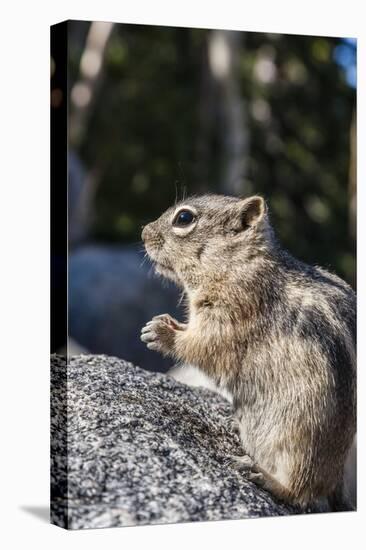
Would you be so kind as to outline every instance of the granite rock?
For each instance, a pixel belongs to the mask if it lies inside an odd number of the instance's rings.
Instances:
[[[51,400],[52,452],[51,480],[52,484],[51,522],[72,529],[96,528],[150,524],[264,517],[300,513],[300,509],[278,502],[267,492],[259,488],[228,464],[228,456],[243,454],[237,434],[231,429],[231,404],[221,396],[207,389],[189,387],[162,373],[152,373],[117,358],[103,355],[79,355],[71,358],[68,363],[61,356],[53,356],[51,364],[52,396]]]

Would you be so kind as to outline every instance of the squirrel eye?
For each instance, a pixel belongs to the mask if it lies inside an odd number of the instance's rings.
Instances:
[[[173,221],[173,225],[176,226],[181,227],[190,225],[195,219],[195,215],[189,210],[180,210],[182,211],[178,212]]]

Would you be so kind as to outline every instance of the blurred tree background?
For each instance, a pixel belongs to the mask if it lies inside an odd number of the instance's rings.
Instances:
[[[275,228],[284,246],[297,257],[311,264],[319,264],[337,273],[355,287],[356,245],[356,41],[352,39],[150,26],[96,22],[69,21],[67,25],[68,39],[68,92],[66,98],[58,83],[58,62],[51,61],[51,109],[68,106],[68,227],[69,231],[68,302],[69,353],[77,353],[81,350],[118,356],[151,370],[166,371],[172,363],[146,348],[139,338],[141,327],[156,314],[168,312],[179,319],[184,319],[177,289],[152,276],[148,262],[142,263],[141,225],[153,220],[182,195],[212,192],[246,196],[258,192],[267,199]]]
[[[346,39],[247,32],[236,32],[105,23],[99,23],[69,22],[70,145],[86,169],[87,179],[86,205],[89,237],[95,241],[129,243],[139,241],[142,224],[157,217],[186,188],[187,193],[215,192],[246,195],[259,192],[268,200],[274,225],[281,241],[293,254],[307,262],[321,264],[336,272],[355,286],[355,145],[350,136],[354,133],[356,42]]]

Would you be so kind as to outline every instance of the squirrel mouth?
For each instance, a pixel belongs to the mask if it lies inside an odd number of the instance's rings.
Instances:
[[[173,268],[166,264],[162,262],[155,260],[153,260],[155,271],[157,274],[162,276],[178,284],[179,284],[179,280]]]
[[[174,281],[176,281],[177,277],[175,271],[170,265],[156,258],[159,256],[159,252],[155,250],[151,247],[147,247],[145,243],[145,248],[148,255],[155,269],[156,273]]]
[[[166,272],[173,274],[175,273],[173,269],[171,267],[164,263],[156,260],[154,260],[155,268],[158,272]],[[163,274],[165,273],[161,273]]]

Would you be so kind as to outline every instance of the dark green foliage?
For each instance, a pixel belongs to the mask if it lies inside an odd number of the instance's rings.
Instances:
[[[330,268],[354,284],[355,262],[353,243],[349,235],[348,194],[351,119],[355,104],[355,90],[346,83],[344,70],[335,61],[334,52],[341,39],[257,33],[242,33],[237,78],[244,103],[249,140],[247,169],[242,182],[243,193],[261,193],[268,200],[277,232],[284,245],[300,259]],[[221,146],[220,125],[214,115],[207,141],[210,183],[199,181],[200,150],[198,143],[201,122],[200,113],[205,104],[205,93],[202,84],[209,31],[205,30],[116,24],[105,52],[102,78],[78,153],[89,170],[97,172],[100,177],[95,203],[95,216],[92,229],[94,238],[106,241],[133,242],[139,240],[141,225],[155,218],[175,200],[177,187],[180,195],[184,184],[189,194],[222,191],[219,175],[221,171],[219,150]],[[77,78],[77,59],[81,52],[71,41],[71,77]],[[258,67],[263,62],[275,71],[271,78],[258,78]],[[70,29],[75,36],[78,22]]]
[[[263,42],[270,43],[274,48],[274,59],[279,77],[264,89],[252,87],[248,95],[248,101],[260,97],[268,101],[272,115],[264,123],[251,120],[250,180],[253,185],[253,191],[260,191],[269,200],[274,223],[281,240],[295,255],[308,262],[321,264],[335,270],[352,282],[354,274],[355,262],[353,247],[348,231],[348,180],[350,149],[350,128],[355,99],[355,92],[345,81],[343,72],[333,59],[333,52],[338,43],[338,39],[282,35],[276,38],[250,33],[247,38],[246,47],[255,50],[262,47]],[[249,78],[246,72],[242,75],[244,81]]]

